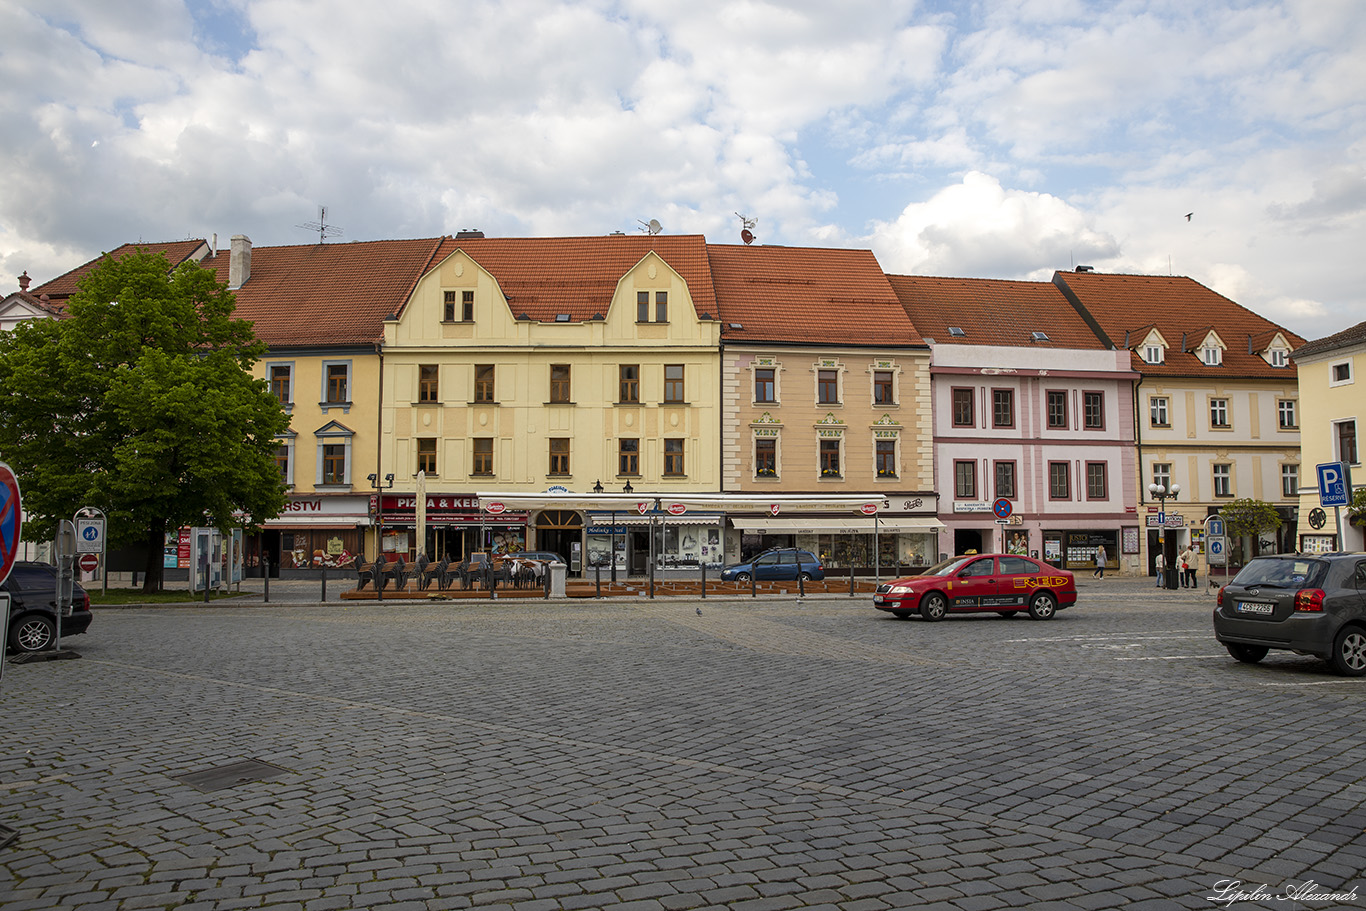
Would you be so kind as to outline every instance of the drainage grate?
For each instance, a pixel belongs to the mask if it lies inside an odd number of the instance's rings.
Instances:
[[[238,762],[173,777],[180,781],[202,791],[211,791],[228,788],[251,781],[273,780],[289,773],[289,770],[259,760],[245,760]]]
[[[18,837],[18,831],[0,823],[0,850],[5,847]]]

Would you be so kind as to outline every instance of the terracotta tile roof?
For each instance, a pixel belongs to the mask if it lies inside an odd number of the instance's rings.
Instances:
[[[554,321],[558,314],[568,314],[573,322],[587,321],[599,312],[605,316],[620,279],[652,250],[686,281],[698,315],[718,319],[716,298],[708,266],[705,239],[700,235],[646,235],[636,234],[554,238],[445,238],[433,261],[434,265],[461,249],[498,280],[514,318],[524,313],[532,320]]]
[[[871,251],[773,246],[707,245],[707,251],[724,321],[721,335],[726,343],[780,343],[885,346],[923,345],[922,336],[905,311]]]
[[[381,338],[384,317],[401,309],[419,277],[429,268],[442,238],[252,248],[249,279],[235,291],[238,317],[254,321],[257,337],[272,346],[326,346],[368,344]],[[230,252],[225,249],[202,263],[215,271],[220,282],[228,281]]]
[[[164,254],[173,268],[209,247],[206,240],[184,240],[180,241],[153,243],[132,243],[124,244],[68,272],[30,290],[30,294],[40,299],[45,295],[51,303],[63,302],[78,290],[78,283],[84,276],[98,266],[104,256],[110,256],[117,260],[131,253],[143,250],[155,253],[159,252]]]
[[[35,309],[49,314],[54,318],[65,318],[65,301],[53,301],[35,297],[32,292],[17,292],[4,298],[0,305],[14,301],[20,301]]]
[[[1309,342],[1293,351],[1292,356],[1297,357],[1321,354],[1343,348],[1366,344],[1366,321],[1329,336]]]
[[[1294,367],[1273,368],[1260,356],[1256,338],[1270,339],[1279,330],[1293,349],[1304,343],[1302,338],[1187,277],[1065,272],[1056,272],[1053,283],[1075,297],[1116,345],[1124,348],[1126,331],[1130,348],[1140,345],[1152,325],[1156,325],[1169,344],[1163,365],[1147,364],[1136,351],[1132,356],[1133,369],[1146,375],[1283,378]],[[1201,361],[1197,347],[1212,327],[1226,346],[1221,366],[1207,366]],[[1254,337],[1254,353],[1248,354],[1248,336]],[[1183,336],[1187,351],[1181,351]]]
[[[1105,350],[1110,347],[1097,336],[1057,288],[1052,283],[987,279],[930,277],[911,275],[888,275],[889,279],[907,313],[924,335],[940,344],[951,344]],[[1045,332],[1048,340],[1035,340],[1034,332]],[[951,334],[950,327],[963,329],[962,337]]]

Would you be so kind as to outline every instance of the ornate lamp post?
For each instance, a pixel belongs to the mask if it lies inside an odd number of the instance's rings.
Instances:
[[[1166,499],[1176,499],[1180,491],[1180,485],[1173,483],[1169,488],[1163,485],[1154,483],[1148,486],[1149,493],[1159,501],[1159,514],[1162,518],[1162,548],[1164,564],[1164,587],[1173,590],[1177,588],[1178,570],[1176,566],[1176,552],[1175,541],[1169,537],[1166,519]]]

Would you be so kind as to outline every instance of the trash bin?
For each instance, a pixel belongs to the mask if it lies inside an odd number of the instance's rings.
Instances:
[[[549,596],[553,598],[565,598],[567,564],[559,562],[550,562],[548,567],[550,586]]]

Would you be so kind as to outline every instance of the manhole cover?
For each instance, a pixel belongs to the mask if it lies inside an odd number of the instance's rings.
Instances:
[[[202,791],[212,791],[231,787],[251,781],[272,780],[289,773],[289,770],[259,760],[245,760],[199,771],[175,777],[180,781]]]

